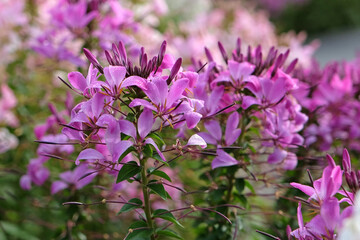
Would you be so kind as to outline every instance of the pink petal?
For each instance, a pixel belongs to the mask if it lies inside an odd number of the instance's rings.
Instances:
[[[91,105],[92,113],[94,117],[98,118],[103,110],[104,105],[104,101],[106,98],[106,96],[105,95],[100,93],[96,93],[90,101],[91,101]]]
[[[332,168],[334,168],[336,165],[334,159],[328,154],[327,153],[326,157],[328,161],[328,165]]]
[[[289,184],[291,185],[291,186],[300,190],[306,194],[307,195],[311,197],[311,196],[316,193],[315,192],[314,188],[309,186],[300,184],[298,183],[293,182]]]
[[[268,163],[273,164],[275,164],[283,161],[287,155],[287,151],[283,150],[279,148],[275,148],[273,153],[269,155],[268,159]]]
[[[143,90],[147,90],[146,84],[147,82],[147,80],[138,76],[131,76],[127,78],[122,82],[121,87],[124,88],[130,86],[136,86]]]
[[[239,123],[239,115],[237,112],[233,112],[229,117],[227,120],[225,135],[225,141],[227,146],[229,146],[233,144],[241,134],[241,129],[236,129]]]
[[[124,79],[126,74],[126,68],[122,66],[109,66],[109,71],[111,76],[113,80],[115,85],[118,86],[119,86]]]
[[[149,102],[143,99],[134,99],[129,105],[130,107],[143,106],[144,106],[144,108],[150,109],[155,111],[157,110],[156,107]]]
[[[130,122],[126,120],[119,120],[119,123],[121,132],[136,139],[136,129],[133,123]]]
[[[237,165],[238,163],[239,162],[230,155],[224,151],[219,149],[217,151],[217,157],[214,158],[211,164],[213,170],[214,169],[219,167],[223,167]]]
[[[327,229],[333,232],[338,224],[340,219],[340,208],[338,200],[336,198],[332,197],[332,198],[325,199],[322,205],[321,204],[320,214],[324,221]]]
[[[114,148],[113,158],[113,162],[117,162],[118,161],[120,156],[130,147],[133,145],[133,142],[129,140],[125,140],[116,144]]]
[[[293,152],[288,152],[286,158],[285,157],[284,161],[282,165],[282,168],[285,170],[292,170],[296,167],[298,162],[296,154],[292,153]]]
[[[194,112],[188,112],[187,114],[186,112],[184,116],[186,120],[187,127],[190,129],[194,128],[198,123],[201,120],[202,116],[200,113]]]
[[[119,124],[115,118],[111,115],[109,114],[105,114],[101,116],[100,117],[96,123],[96,125],[97,125],[101,127],[107,127],[105,135],[105,139],[106,143],[113,142],[113,143],[121,141],[120,140],[120,128]]]
[[[145,93],[154,104],[157,105],[163,104],[163,102],[161,102],[161,97],[158,89],[154,82],[148,82],[146,85],[147,90],[144,90]]]
[[[220,142],[222,137],[222,133],[220,125],[216,120],[211,120],[206,122],[205,122],[204,126],[212,137],[214,138],[219,142]]]
[[[22,189],[26,190],[30,190],[31,188],[31,177],[28,175],[23,175],[20,180],[20,185]]]
[[[141,114],[138,120],[138,131],[141,138],[141,139],[145,139],[145,138],[150,132],[154,122],[152,110],[145,108]]]
[[[248,76],[254,71],[255,67],[255,66],[247,62],[238,63],[238,62],[231,60],[229,60],[228,63],[229,71],[231,75],[235,80],[239,80]]]
[[[152,138],[147,138],[145,141],[146,144],[150,144],[154,147],[158,154],[165,163],[166,160],[164,156],[161,151],[160,151],[158,147]]]
[[[68,184],[62,181],[56,181],[52,183],[51,190],[51,194],[55,194],[60,191],[66,189],[68,186]]]
[[[343,164],[343,168],[346,172],[350,172],[351,170],[351,163],[350,156],[346,148],[345,150],[344,148],[343,153],[343,158],[342,162]]]
[[[87,85],[87,83],[85,77],[79,72],[70,72],[68,75],[69,83],[70,81],[71,85],[82,92],[86,89]]]
[[[37,125],[34,130],[34,133],[37,139],[41,139],[43,137],[47,130],[47,126],[44,124],[42,125]]]
[[[163,105],[165,104],[165,100],[168,96],[168,86],[166,80],[167,79],[160,78],[156,78],[153,82],[155,85],[157,89],[158,93],[159,103]],[[172,105],[167,105],[170,106]]]
[[[193,134],[195,135],[192,135],[189,139],[187,144],[185,144],[189,146],[192,145],[196,145],[201,147],[202,148],[206,148],[207,146],[206,142],[205,141],[202,137],[197,134]]]
[[[167,107],[171,107],[175,101],[177,101],[182,95],[186,87],[187,89],[189,82],[189,80],[185,78],[182,79],[179,79],[174,82],[170,88],[170,90],[167,99]]]
[[[298,203],[297,214],[299,228],[303,228],[304,227],[303,218],[301,210],[301,202]]]
[[[88,148],[88,149],[83,150],[78,156],[75,162],[76,165],[78,165],[80,164],[80,160],[90,160],[105,159],[103,155],[98,151],[97,150]]]
[[[259,104],[259,99],[253,98],[255,97],[248,96],[244,96],[242,100],[242,108],[246,109],[253,105],[258,104]]]
[[[78,167],[74,169],[73,173],[75,178],[75,182],[76,189],[80,189],[84,187],[84,186],[88,184],[96,177],[97,173],[93,169],[89,169],[86,164],[83,164]],[[89,175],[86,174],[91,174]],[[88,176],[85,176],[86,175]]]
[[[180,73],[182,77],[189,79],[189,87],[192,88],[196,85],[199,75],[198,73],[190,71],[186,71],[188,72],[182,72]]]
[[[327,231],[325,223],[323,219],[320,215],[316,215],[310,222],[306,224],[306,229],[307,227],[308,231],[312,233],[312,235],[316,234],[318,237],[318,239],[322,239],[318,236],[324,235],[322,236],[326,236],[328,235],[328,231]]]
[[[204,132],[199,132],[198,135],[200,136],[209,144],[217,145],[217,141],[213,136],[208,133]]]
[[[219,87],[214,88],[211,93],[210,97],[208,99],[205,103],[206,108],[209,112],[209,114],[213,114],[218,108],[219,107],[219,103],[224,93],[224,86],[217,86]]]

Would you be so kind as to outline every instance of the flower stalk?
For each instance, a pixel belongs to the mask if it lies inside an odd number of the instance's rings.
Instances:
[[[140,160],[141,168],[141,175],[142,189],[144,200],[144,210],[148,227],[152,229],[153,231],[154,227],[152,219],[152,214],[150,202],[150,194],[147,186],[148,184],[148,180],[146,172],[146,158],[144,158]],[[152,240],[156,238],[152,234],[151,238]]]

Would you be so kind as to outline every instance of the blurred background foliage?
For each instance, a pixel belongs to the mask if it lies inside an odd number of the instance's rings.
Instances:
[[[294,29],[296,32],[305,31],[311,36],[331,31],[338,30],[357,28],[360,26],[360,1],[354,0],[310,0],[300,4],[289,4],[280,12],[275,12],[271,15],[271,19],[275,24],[279,32],[286,32]]]

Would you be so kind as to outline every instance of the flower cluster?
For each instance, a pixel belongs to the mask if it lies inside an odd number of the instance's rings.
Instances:
[[[85,67],[85,60],[79,57],[81,50],[84,46],[90,47],[96,38],[102,48],[108,49],[111,48],[111,42],[123,41],[127,46],[133,46],[135,53],[139,50],[134,46],[134,41],[130,33],[136,31],[137,26],[133,18],[133,13],[128,9],[122,7],[118,1],[104,1],[98,0],[88,1],[84,0],[76,1],[63,0],[59,1],[41,1],[38,7],[38,15],[36,21],[39,23],[33,27],[30,42],[32,49],[43,56],[61,61],[67,61],[78,66]]]
[[[321,151],[326,151],[335,146],[346,147],[359,151],[359,115],[358,86],[359,78],[358,74],[359,72],[356,61],[355,62],[331,63],[321,69],[315,64],[312,68],[298,70],[295,76],[300,80],[299,87],[295,94],[296,97],[304,109],[304,111],[308,113],[311,118],[304,131],[305,140],[305,144]]]
[[[48,198],[69,205],[86,206],[113,203],[107,206],[111,214],[125,223],[120,231],[127,239],[181,237],[170,228],[172,224],[183,227],[179,221],[195,213],[190,223],[200,226],[190,235],[202,239],[234,239],[254,226],[251,217],[257,213],[286,218],[281,201],[291,199],[288,184],[308,195],[308,199],[294,198],[300,201],[297,211],[299,229],[287,229],[289,239],[336,239],[353,231],[349,219],[357,217],[356,194],[360,187],[360,171],[351,168],[350,154],[344,149],[342,168],[330,156],[321,177],[314,181],[310,175],[310,186],[294,182],[309,156],[348,147],[351,153],[359,152],[359,73],[356,62],[332,63],[321,70],[311,59],[317,44],[303,45],[306,35],[289,32],[278,36],[266,13],[241,5],[234,9],[232,3],[218,7],[210,5],[207,1],[185,4],[188,16],[177,19],[173,5],[162,0],[147,3],[94,0],[70,0],[50,1],[36,0],[28,3],[33,18],[27,23],[23,2],[18,1],[12,10],[9,3],[0,3],[0,23],[21,29],[20,25],[32,25],[24,39],[34,51],[26,51],[27,63],[39,67],[54,75],[53,62],[58,69],[66,70],[60,63],[74,64],[78,69],[58,78],[73,92],[66,94],[65,110],[61,111],[60,103],[48,105],[51,115],[44,124],[37,125],[34,131],[38,148],[20,179],[20,186],[26,190],[43,185],[52,196]],[[18,103],[12,91],[5,83],[1,82],[0,107],[0,123],[16,127],[20,123],[12,111]],[[66,234],[71,234],[71,225],[90,218],[90,211],[70,207]],[[0,154],[17,145],[16,139],[6,130],[0,129]],[[43,65],[29,60],[32,56],[43,61],[36,54],[55,60]],[[196,4],[210,11],[190,14]],[[279,225],[266,215],[263,226]],[[19,18],[2,19],[3,9]],[[309,219],[302,212],[308,208],[315,214]],[[276,214],[270,211],[271,204],[280,206]],[[45,101],[52,98],[55,92],[46,91]],[[29,108],[19,108],[19,115],[24,116]],[[240,35],[233,50],[234,33]],[[16,67],[8,66],[9,72],[18,72]],[[21,137],[22,128],[13,131]],[[270,201],[263,201],[263,197],[275,198]],[[40,80],[43,74],[34,73]],[[122,216],[131,211],[133,215]],[[258,231],[275,239],[272,235]],[[93,200],[100,196],[103,200]]]
[[[238,111],[230,115],[227,121],[224,146],[230,146],[237,140],[240,134],[244,135],[250,126],[256,126],[260,131],[260,141],[263,146],[273,149],[273,153],[268,156],[268,162],[272,164],[282,164],[284,169],[293,169],[297,164],[297,157],[289,150],[303,144],[303,139],[299,134],[307,120],[307,116],[300,112],[301,107],[292,94],[293,90],[297,89],[297,80],[289,75],[297,63],[296,59],[285,67],[285,62],[289,54],[289,50],[284,54],[279,54],[275,48],[271,48],[264,61],[262,56],[264,55],[260,45],[253,51],[249,45],[248,52],[241,53],[241,42],[238,38],[236,49],[232,52],[232,56],[230,59],[220,42],[219,48],[226,65],[224,66],[215,62],[209,50],[205,49],[209,64],[200,74],[198,86],[193,89],[194,96],[205,101],[206,111],[205,116],[211,118],[214,113],[222,108],[229,106],[228,112]],[[219,122],[210,119],[205,121],[205,127],[210,133],[200,133],[208,143],[221,146],[221,130]],[[238,164],[235,160],[228,157],[228,163],[213,163],[218,167]],[[243,123],[241,129],[237,129],[239,122],[240,115]],[[219,154],[225,154],[220,150]],[[219,161],[218,157],[213,161]],[[202,65],[196,64],[197,68]]]
[[[341,171],[341,167],[336,165],[333,159],[330,155],[327,155],[328,165],[324,170],[321,178],[313,181],[310,174],[311,181],[313,186],[309,186],[297,183],[291,183],[292,186],[300,190],[310,197],[308,200],[302,200],[304,204],[305,204],[314,211],[317,215],[304,225],[301,209],[301,204],[299,201],[298,214],[298,218],[299,228],[289,234],[297,239],[336,239],[337,233],[343,226],[344,220],[352,216],[355,193],[357,192],[359,183],[356,171],[352,170],[350,158],[348,151],[344,148],[342,161],[343,169]],[[344,174],[349,189],[347,190],[342,186],[343,182],[342,179]],[[340,203],[346,202],[348,206],[341,211]],[[334,196],[337,194],[341,195],[340,199]]]

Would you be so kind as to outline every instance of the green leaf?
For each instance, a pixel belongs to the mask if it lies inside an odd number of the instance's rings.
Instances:
[[[131,161],[123,165],[118,174],[118,175],[116,183],[118,183],[130,178],[134,176],[141,171],[141,167],[137,165],[138,164],[134,161]]]
[[[9,222],[2,221],[1,223],[0,221],[1,227],[4,231],[7,234],[11,237],[13,237],[10,239],[17,239],[32,240],[36,240],[40,239],[32,235],[26,231],[24,231],[21,227]]]
[[[150,240],[153,232],[152,229],[148,228],[146,222],[142,221],[138,221],[130,225],[129,229],[131,229],[134,231],[126,237],[126,240]],[[138,229],[136,228],[140,228],[142,229],[135,230],[133,229]]]
[[[152,158],[153,154],[153,150],[151,145],[150,144],[146,144],[143,149],[143,151],[144,155],[148,158]]]
[[[153,214],[154,216],[154,218],[160,218],[166,220],[175,224],[181,227],[183,227],[178,220],[174,217],[172,213],[165,209],[159,209],[155,210]]]
[[[242,193],[245,187],[245,183],[244,179],[240,178],[239,178],[235,180],[235,186],[238,192],[241,193]]]
[[[248,202],[246,197],[245,196],[241,194],[241,195],[238,196],[239,199],[243,204],[245,208],[248,206]]]
[[[127,140],[131,138],[131,136],[126,135],[123,133],[121,133],[121,140]]]
[[[152,190],[155,194],[159,195],[161,198],[165,200],[169,198],[169,194],[166,191],[163,185],[159,183],[152,183],[154,184],[148,184],[148,188]],[[153,182],[155,181],[156,182],[156,180],[152,181]]]
[[[252,146],[250,145],[248,146],[249,148],[252,152],[253,153],[255,154],[256,153],[256,149]]]
[[[159,236],[160,235],[164,236],[178,239],[182,239],[183,240],[183,238],[182,237],[178,235],[179,234],[175,232],[170,230],[160,230],[156,232]]]
[[[136,149],[132,146],[128,148],[119,158],[118,162],[122,162],[121,161],[125,156],[131,152],[136,151]]]
[[[134,198],[128,201],[130,203],[135,203],[133,204],[125,204],[121,209],[118,214],[125,213],[123,212],[128,212],[134,209],[141,208],[142,208],[142,206],[143,202],[139,199],[138,198]],[[135,205],[136,204],[138,205]]]
[[[250,189],[250,191],[254,194],[256,194],[254,187],[247,181],[245,181],[245,186]]]
[[[221,188],[214,190],[210,191],[209,195],[209,199],[212,203],[216,203],[221,201],[225,195],[225,188]]]
[[[127,120],[131,122],[134,122],[135,120],[135,115],[132,113],[128,113],[126,119]]]
[[[169,167],[169,164],[161,158],[157,152],[153,152],[152,158],[160,162]]]
[[[151,174],[154,175],[158,176],[167,180],[171,182],[171,178],[164,172],[159,170],[154,170],[156,171],[152,171]]]
[[[162,139],[160,135],[154,132],[152,133],[151,133],[147,136],[149,137],[153,139],[155,139],[153,140],[155,141],[161,150],[162,146],[166,145],[165,144],[165,143],[163,139]]]

